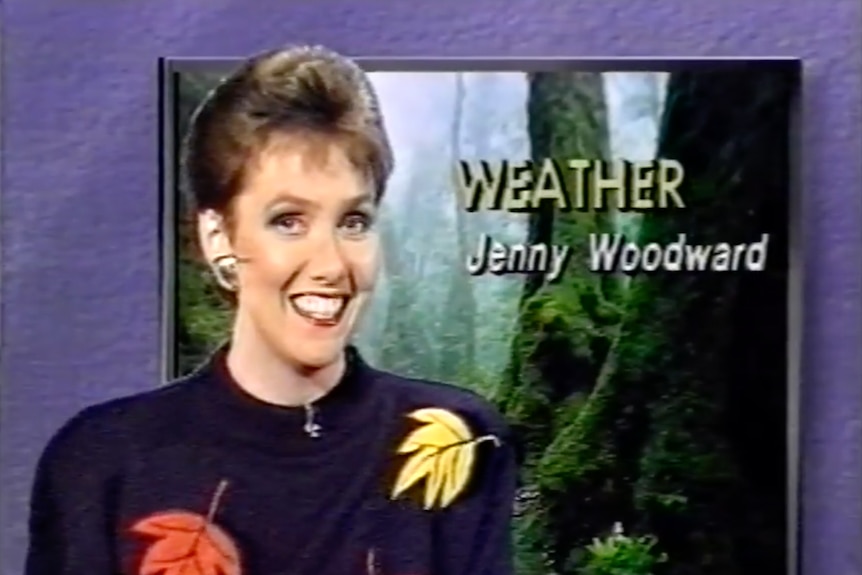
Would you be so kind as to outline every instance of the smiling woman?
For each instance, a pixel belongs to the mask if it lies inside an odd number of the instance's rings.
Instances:
[[[222,261],[220,285],[237,293],[236,320],[228,360],[234,373],[242,373],[246,383],[258,396],[274,402],[303,403],[316,399],[308,394],[323,395],[336,380],[325,370],[344,371],[340,361],[347,340],[374,285],[378,264],[379,245],[372,226],[376,202],[362,178],[353,170],[341,149],[327,142],[314,143],[323,150],[308,150],[308,142],[287,136],[284,142],[265,148],[244,176],[244,190],[234,201],[226,218],[210,209],[199,216],[200,242],[208,261]],[[306,389],[271,385],[287,357],[291,363],[318,371],[317,380],[323,384]],[[236,268],[225,275],[225,263]],[[261,350],[269,350],[266,358],[261,357]]]
[[[511,575],[510,520],[515,484],[515,463],[506,424],[486,402],[468,391],[437,383],[405,378],[371,368],[348,342],[375,285],[381,248],[374,222],[394,163],[377,99],[364,73],[350,61],[322,48],[282,49],[252,58],[214,90],[196,112],[184,144],[184,171],[201,253],[233,309],[231,338],[192,374],[158,390],[89,408],[69,422],[54,438],[42,457],[33,496],[28,575],[90,575],[184,573],[327,575]]]

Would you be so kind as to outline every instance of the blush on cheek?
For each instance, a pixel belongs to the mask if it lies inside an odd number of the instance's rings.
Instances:
[[[356,290],[360,293],[367,293],[374,290],[376,283],[378,274],[377,270],[368,270],[363,274],[356,274]]]
[[[379,251],[375,245],[361,254],[356,254],[352,262],[353,274],[355,279],[357,291],[364,292],[373,290],[379,275],[381,266],[381,259]]]
[[[253,276],[255,282],[260,289],[271,291],[273,295],[280,295],[298,274],[298,270],[299,266],[294,258],[290,258],[286,256],[271,253],[270,255],[255,261]]]

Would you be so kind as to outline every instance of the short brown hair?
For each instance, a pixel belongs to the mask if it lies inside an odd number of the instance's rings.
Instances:
[[[233,199],[240,190],[248,161],[276,134],[300,134],[331,139],[343,145],[352,164],[366,175],[374,186],[377,200],[383,195],[394,161],[376,94],[366,74],[351,60],[322,47],[289,47],[268,52],[251,58],[210,93],[194,114],[183,145],[182,158],[185,188],[192,211],[211,209],[228,212]]]

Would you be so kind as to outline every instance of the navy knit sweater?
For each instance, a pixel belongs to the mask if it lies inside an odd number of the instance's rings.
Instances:
[[[371,368],[351,348],[346,375],[335,389],[309,408],[286,408],[265,404],[243,392],[227,372],[224,349],[190,377],[153,391],[91,407],[74,418],[53,438],[40,461],[33,494],[26,575],[511,575],[510,521],[517,470],[506,426],[490,406],[476,395],[453,386],[403,378]]]

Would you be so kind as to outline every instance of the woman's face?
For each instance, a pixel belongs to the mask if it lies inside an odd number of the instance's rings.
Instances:
[[[372,187],[351,164],[343,150],[337,144],[285,138],[264,150],[248,167],[243,188],[234,200],[229,232],[210,234],[210,257],[218,257],[220,244],[238,258],[237,324],[235,336],[267,347],[299,369],[320,369],[338,360],[374,287],[379,263],[379,239],[374,228],[376,209]]]

